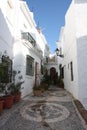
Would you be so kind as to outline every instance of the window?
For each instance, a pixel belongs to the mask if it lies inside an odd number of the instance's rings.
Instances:
[[[60,72],[60,77],[63,78],[64,78],[64,66],[63,68],[61,63],[59,66]]]
[[[70,66],[71,72],[71,81],[73,81],[73,62],[70,62]]]
[[[62,67],[61,70],[61,77],[64,78],[64,67]]]
[[[42,59],[41,61],[41,65],[40,63],[41,67],[41,74],[43,74],[43,68]]]
[[[68,65],[68,70],[69,68],[69,63]]]
[[[62,48],[60,46],[60,55],[62,55]]]
[[[31,56],[27,55],[26,60],[26,75],[33,76],[34,74],[34,60]]]

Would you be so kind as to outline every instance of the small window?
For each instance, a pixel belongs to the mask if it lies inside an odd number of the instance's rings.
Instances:
[[[62,66],[61,71],[62,78],[64,78],[64,66],[63,68]]]
[[[34,74],[34,59],[30,56],[27,55],[26,60],[26,75],[33,76]]]
[[[61,63],[59,67],[60,71],[60,77],[63,78],[64,78],[64,66],[63,68]]]
[[[71,81],[75,80],[73,78],[73,62],[70,62],[70,66],[71,72]]]
[[[69,63],[68,65],[68,70],[69,68]]]
[[[62,55],[62,48],[60,48],[60,55]]]

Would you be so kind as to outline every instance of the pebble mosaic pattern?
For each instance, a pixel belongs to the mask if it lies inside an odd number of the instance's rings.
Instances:
[[[64,120],[69,116],[69,112],[67,108],[61,105],[55,103],[51,103],[47,102],[45,103],[33,103],[29,105],[23,107],[20,111],[21,115],[24,119],[33,121],[40,122],[44,120],[46,122],[51,123]]]
[[[65,102],[68,101],[72,101],[72,97],[68,95],[70,94],[65,91],[54,91],[56,92],[52,91],[54,92],[47,91],[43,93],[41,94],[43,95],[38,96],[34,96],[33,93],[28,97],[28,96],[23,99],[23,100],[36,101],[44,101],[42,100],[49,101],[61,101]]]
[[[43,95],[37,97],[35,96],[34,98],[33,94],[30,95],[26,97],[17,104],[13,105],[12,109],[6,110],[4,111],[0,117],[0,130],[87,130],[86,127],[86,126],[79,117],[77,113],[76,109],[73,103],[73,99],[71,95],[66,91],[64,90],[58,89],[58,92],[55,87],[55,90],[50,91],[46,91]]]

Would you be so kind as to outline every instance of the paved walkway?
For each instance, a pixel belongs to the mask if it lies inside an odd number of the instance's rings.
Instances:
[[[49,90],[49,91],[44,92],[41,96],[37,97],[34,97],[33,94],[31,94],[20,101],[20,103],[14,104],[12,108],[8,110],[4,110],[4,111],[0,117],[0,130],[87,130],[86,125],[84,121],[81,117],[77,110],[72,97],[67,91],[59,88],[54,87],[56,86],[51,86]]]

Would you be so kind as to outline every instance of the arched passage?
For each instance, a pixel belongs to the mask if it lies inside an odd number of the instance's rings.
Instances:
[[[50,79],[52,84],[56,84],[56,69],[53,67],[51,67],[50,70]]]

